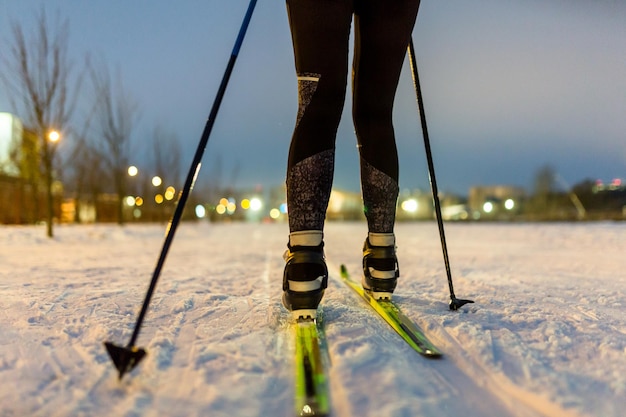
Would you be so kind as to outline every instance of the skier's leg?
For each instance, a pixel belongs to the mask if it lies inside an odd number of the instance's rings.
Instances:
[[[298,112],[289,152],[286,182],[290,235],[283,284],[285,306],[291,310],[299,310],[303,314],[314,315],[326,287],[328,275],[323,254],[323,228],[333,180],[335,140],[345,97],[347,78],[349,34],[352,16],[352,0],[319,1],[315,0],[287,0],[287,6],[295,58],[299,100]]]
[[[361,160],[361,179],[364,207],[369,233],[364,246],[364,287],[373,291],[378,298],[390,297],[396,286],[399,270],[395,253],[395,237],[393,233],[398,192],[399,167],[392,120],[393,103],[402,66],[419,6],[419,0],[372,0],[357,2],[355,9],[355,48],[353,90],[353,117],[358,140]]]

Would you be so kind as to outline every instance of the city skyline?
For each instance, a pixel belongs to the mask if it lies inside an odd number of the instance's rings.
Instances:
[[[626,42],[626,4],[609,0],[590,3],[574,0],[496,2],[489,0],[470,3],[456,0],[444,4],[424,1],[413,33],[439,189],[464,195],[472,185],[508,184],[529,188],[537,171],[548,164],[569,187],[587,178],[605,180],[626,176],[626,105],[623,46]],[[18,22],[28,33],[44,2],[48,18],[68,19],[70,32],[69,55],[78,66],[87,52],[107,62],[122,77],[126,88],[140,105],[141,119],[133,138],[138,148],[158,125],[176,134],[184,149],[181,165],[186,173],[247,6],[247,1],[213,2],[189,1],[174,6],[164,1],[97,1],[86,4],[76,0],[54,3],[38,1],[20,2],[0,0],[0,39],[5,46],[11,39],[10,22]],[[287,152],[297,105],[295,77],[285,5],[280,2],[259,2],[252,20],[206,152],[198,187],[209,180],[219,160],[225,187],[279,186],[284,180]],[[428,175],[414,91],[407,59],[399,85],[394,116],[400,159],[400,188],[428,188]],[[337,139],[336,188],[355,191],[359,185],[358,160],[348,97]],[[2,86],[0,97],[0,112],[12,112]]]

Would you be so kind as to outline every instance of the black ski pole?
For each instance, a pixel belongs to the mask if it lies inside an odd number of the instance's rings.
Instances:
[[[119,373],[119,379],[136,367],[146,354],[146,349],[135,347],[135,343],[138,336],[152,296],[169,249],[174,238],[175,232],[183,214],[185,205],[193,187],[201,166],[201,161],[230,77],[242,44],[256,4],[257,0],[251,0],[246,13],[233,49],[207,121],[197,148],[183,188],[180,194],[174,214],[167,228],[165,240],[140,312],[131,338],[126,347],[118,346],[110,342],[104,342],[106,348]]]
[[[437,185],[434,166],[427,127],[424,107],[413,43],[412,38],[409,43],[408,50],[412,75],[416,93],[419,112],[429,172],[429,176],[439,231],[441,242],[451,301],[449,305],[450,310],[457,310],[465,304],[475,302],[471,300],[457,299],[454,292],[452,277],[447,247]]]

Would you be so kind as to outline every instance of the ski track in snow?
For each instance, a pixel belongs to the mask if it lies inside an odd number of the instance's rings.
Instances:
[[[137,343],[150,354],[121,382],[102,344],[107,339],[124,346],[130,337],[164,239],[165,225],[98,225],[57,227],[55,239],[45,239],[43,227],[0,227],[0,380],[0,416],[291,416],[293,395],[292,348],[287,315],[280,303],[283,259],[288,227],[283,224],[183,224],[176,235]],[[456,296],[477,301],[457,312],[447,310],[449,295],[436,224],[428,222],[396,226],[401,278],[396,297],[409,317],[415,320],[444,352],[444,359],[430,360],[417,355],[338,279],[338,265],[345,262],[353,276],[358,277],[366,228],[364,223],[328,223],[325,234],[331,281],[322,306],[329,352],[333,416],[380,416],[553,417],[621,417],[626,398],[626,319],[623,314],[626,289],[626,223],[534,224],[449,224],[445,225]]]

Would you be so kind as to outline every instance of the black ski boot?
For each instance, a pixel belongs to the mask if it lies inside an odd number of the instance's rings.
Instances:
[[[286,308],[291,311],[294,318],[316,318],[317,308],[322,299],[328,280],[328,274],[322,243],[318,246],[289,246],[284,256],[286,262],[283,279],[283,303]]]
[[[376,299],[391,299],[392,294],[396,287],[399,274],[399,267],[395,251],[395,245],[389,246],[371,246],[369,238],[365,240],[363,251],[363,271],[364,273],[362,283],[363,288],[371,293],[372,297]]]

